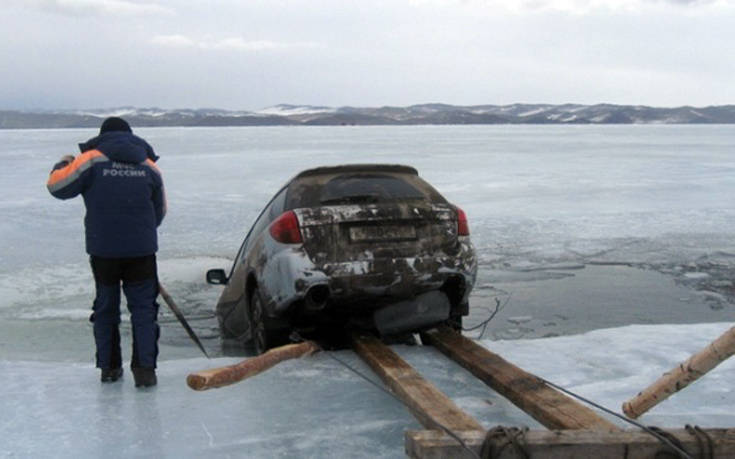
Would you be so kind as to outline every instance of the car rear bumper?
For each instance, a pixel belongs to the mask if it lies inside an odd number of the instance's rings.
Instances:
[[[328,283],[332,298],[337,302],[342,301],[347,304],[360,301],[361,298],[373,299],[384,298],[389,301],[410,298],[425,292],[439,289],[450,279],[460,279],[468,293],[474,283],[475,271],[450,263],[445,259],[430,257],[423,258],[403,258],[369,261],[358,264],[344,263],[328,266]]]
[[[267,308],[276,316],[285,315],[294,303],[307,299],[313,288],[328,289],[327,295],[330,306],[337,308],[375,309],[394,302],[412,298],[423,293],[441,289],[449,283],[458,284],[460,289],[451,302],[465,304],[476,279],[477,263],[472,246],[466,241],[456,255],[435,254],[431,256],[400,258],[384,258],[315,265],[299,247],[284,251],[269,260],[263,268],[261,285],[270,301],[266,300]]]

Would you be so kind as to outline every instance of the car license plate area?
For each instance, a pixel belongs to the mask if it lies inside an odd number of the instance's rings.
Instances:
[[[414,226],[406,225],[372,225],[368,226],[353,226],[349,228],[350,242],[366,242],[389,241],[399,241],[416,240],[416,230]]]

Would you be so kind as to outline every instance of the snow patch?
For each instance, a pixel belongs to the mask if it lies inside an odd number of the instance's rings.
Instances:
[[[525,117],[531,116],[545,112],[547,110],[544,108],[540,108],[528,111],[519,114],[516,116]]]
[[[75,321],[84,320],[88,320],[92,311],[91,307],[88,309],[46,309],[46,308],[35,311],[27,311],[20,313],[17,317],[18,319],[27,320],[33,320],[58,319]]]
[[[263,115],[290,116],[325,113],[335,113],[337,109],[329,107],[305,106],[277,105],[276,106],[268,107],[257,111],[256,113]]]

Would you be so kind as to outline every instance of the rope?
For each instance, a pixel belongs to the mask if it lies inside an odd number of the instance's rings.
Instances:
[[[467,451],[474,457],[478,459],[496,459],[508,445],[512,445],[519,456],[525,459],[531,458],[525,448],[525,434],[529,428],[520,429],[513,427],[509,428],[498,426],[488,431],[482,446],[481,457],[473,450],[453,431],[441,423],[434,421],[438,427],[460,444]],[[670,433],[660,428],[653,426],[646,426],[622,415],[593,401],[549,381],[543,378],[538,378],[549,386],[600,410],[639,428],[648,433],[672,450],[678,457],[686,459],[694,459],[684,448],[680,441]],[[698,426],[693,426],[686,424],[686,430],[697,439],[701,458],[714,459],[714,448],[712,438]],[[338,358],[330,352],[324,350],[325,354],[373,386],[400,403],[410,411],[410,407],[399,397],[355,368]],[[478,326],[485,326],[502,308],[498,300],[496,309],[488,319]],[[291,341],[300,342],[304,340],[295,330],[290,336]],[[507,441],[497,449],[493,446],[499,437]],[[705,458],[705,451],[702,437],[706,440],[708,447],[708,454]],[[660,453],[671,454],[667,451],[660,451],[656,454],[658,458]]]
[[[469,331],[473,331],[482,328],[480,333],[477,337],[473,338],[477,340],[484,338],[483,337],[486,331],[488,325],[500,311],[502,311],[510,300],[512,296],[512,291],[501,305],[499,298],[495,298],[496,305],[495,308],[491,313],[488,307],[480,307],[490,313],[489,317],[475,326],[468,328],[462,328],[462,331],[468,332]]]
[[[616,417],[647,432],[672,449],[681,457],[687,459],[694,459],[690,454],[683,449],[675,445],[665,436],[655,431],[655,428],[651,428],[628,418],[605,407],[551,382],[542,378],[539,378],[547,385],[594,407],[600,410]]]
[[[687,431],[687,432],[694,436],[697,440],[698,445],[700,453],[700,457],[704,459],[714,459],[714,443],[711,437],[707,432],[703,430],[697,425],[693,426],[688,424],[684,427]],[[705,450],[703,439],[706,440],[707,447]]]
[[[530,455],[526,449],[525,435],[528,430],[527,426],[521,429],[514,427],[497,426],[487,431],[482,447],[481,453],[482,459],[495,459],[500,458],[505,449],[509,446],[512,446],[517,455],[523,459],[529,459]],[[503,444],[497,444],[502,440]]]
[[[704,454],[705,452],[704,447],[704,443],[702,439],[699,435],[698,433],[691,425],[687,424],[685,427],[686,431],[690,434],[694,436],[697,442],[698,448],[699,453],[700,451],[700,457],[704,458]]]
[[[654,457],[657,459],[661,458],[662,459],[670,457],[679,457],[680,455],[679,450],[685,450],[679,439],[670,433],[665,430],[655,426],[647,426],[650,430],[665,438],[675,445],[677,449],[673,453],[666,449],[660,450],[655,453]]]
[[[322,352],[373,386],[400,403],[410,411],[411,411],[410,407],[399,397],[380,384],[347,363],[338,358],[329,351],[324,351]],[[473,450],[455,433],[449,428],[435,420],[434,421],[435,424],[448,435],[456,441],[476,459],[483,459]],[[295,342],[299,342],[304,340],[295,330],[291,335],[291,340]]]
[[[410,411],[410,407],[400,398],[390,391],[385,388],[345,362],[335,356],[330,352],[326,352],[327,355],[354,373],[394,399],[398,401]],[[452,430],[435,420],[433,421],[436,425],[456,441],[475,458],[481,459],[474,450],[473,450],[456,434]]]

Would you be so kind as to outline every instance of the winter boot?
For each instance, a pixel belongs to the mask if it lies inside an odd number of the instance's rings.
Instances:
[[[110,382],[114,382],[121,378],[123,373],[123,368],[102,368],[101,371],[101,382],[105,383]]]
[[[135,382],[135,387],[149,387],[157,385],[157,380],[156,376],[155,369],[151,368],[133,367],[132,370]]]

